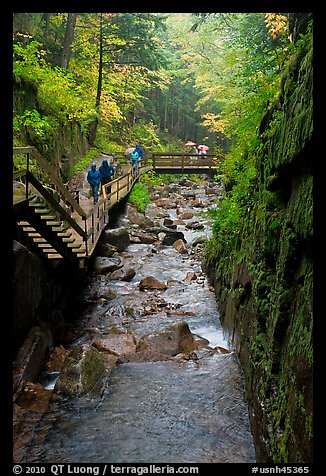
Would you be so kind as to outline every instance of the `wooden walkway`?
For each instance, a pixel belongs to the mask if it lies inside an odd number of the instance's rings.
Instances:
[[[152,152],[151,156],[152,160],[152,167],[158,174],[162,173],[177,174],[181,173],[188,174],[207,174],[213,176],[216,172],[216,168],[221,160],[217,155],[213,154],[197,155],[199,154],[174,153],[176,152],[164,153]]]
[[[57,259],[65,259],[81,268],[85,267],[95,248],[102,231],[109,223],[110,211],[114,206],[128,195],[141,173],[151,169],[159,173],[206,173],[210,174],[214,171],[219,159],[214,155],[202,157],[194,154],[172,153],[151,153],[146,163],[141,164],[138,174],[134,175],[123,153],[118,153],[120,161],[120,167],[115,167],[118,173],[115,179],[103,187],[98,201],[95,205],[89,193],[90,187],[86,180],[87,169],[84,173],[83,179],[79,189],[69,189],[54,172],[34,147],[13,148],[13,154],[23,154],[26,158],[26,169],[14,173],[14,192],[13,197],[14,213],[16,221],[17,234],[21,241],[34,251],[50,260]],[[30,160],[39,167],[50,183],[51,187],[46,187],[30,170]],[[121,158],[125,161],[121,167]]]

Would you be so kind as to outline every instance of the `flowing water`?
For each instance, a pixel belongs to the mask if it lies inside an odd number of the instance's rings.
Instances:
[[[155,463],[222,463],[255,462],[255,454],[249,421],[242,371],[236,354],[229,349],[229,344],[221,326],[214,293],[210,289],[196,253],[182,255],[171,246],[156,247],[145,244],[132,244],[120,254],[125,266],[132,267],[137,273],[130,282],[109,279],[103,274],[91,280],[83,297],[98,295],[109,287],[117,294],[112,300],[99,300],[86,308],[80,321],[80,336],[77,342],[88,342],[92,330],[102,334],[110,327],[118,325],[133,332],[137,339],[161,329],[179,319],[186,320],[191,332],[207,340],[211,348],[219,346],[231,352],[221,353],[205,348],[196,351],[196,359],[175,359],[163,361],[129,362],[116,365],[100,394],[95,392],[82,397],[70,398],[55,396],[38,427],[33,441],[24,457],[24,462]],[[167,290],[154,290],[140,291],[138,284],[145,276],[153,276],[168,285]],[[208,223],[201,232],[188,231],[183,225],[177,228],[183,232],[188,243],[200,235],[206,236],[211,232]],[[189,272],[195,273],[195,280],[186,279]],[[170,217],[175,218],[175,210],[170,209]],[[204,194],[203,189],[198,189],[197,195]]]

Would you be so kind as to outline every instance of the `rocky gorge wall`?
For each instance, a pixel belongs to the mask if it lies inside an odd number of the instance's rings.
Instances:
[[[293,55],[284,73],[279,99],[262,121],[260,133],[263,143],[263,147],[257,159],[258,178],[255,193],[255,206],[247,211],[237,248],[228,254],[220,250],[218,256],[206,263],[207,272],[214,287],[223,325],[227,331],[244,369],[252,430],[256,446],[257,462],[307,463],[312,461],[312,376],[313,354],[312,344],[313,318],[312,298],[313,282],[312,245],[313,223],[312,129],[313,125],[312,66],[312,41],[306,41]]]
[[[59,339],[62,341],[67,328],[66,316],[71,312],[74,294],[80,282],[83,277],[78,275],[75,270],[69,268],[63,263],[51,268],[46,267],[44,262],[25,246],[14,239],[13,244],[13,322],[12,330],[13,334],[13,359],[30,331],[35,327],[51,333],[51,340],[55,341]]]
[[[54,169],[57,174],[62,177],[64,181],[68,180],[72,172],[74,165],[78,159],[86,155],[90,147],[90,142],[89,137],[92,126],[90,124],[88,131],[83,131],[82,126],[78,122],[70,121],[65,124],[60,123],[57,118],[53,116],[47,111],[43,111],[37,100],[37,91],[35,87],[29,84],[24,81],[15,79],[13,85],[13,106],[14,116],[26,114],[26,111],[37,111],[40,115],[48,118],[49,130],[45,139],[35,132],[35,127],[25,127],[24,137],[20,137],[20,141],[24,143],[19,145],[35,146],[40,153]]]

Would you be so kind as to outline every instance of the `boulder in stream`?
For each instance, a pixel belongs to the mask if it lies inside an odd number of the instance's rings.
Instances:
[[[147,277],[142,279],[139,284],[139,289],[142,291],[149,289],[166,290],[167,288],[166,284],[163,283],[159,281],[154,277],[153,276],[149,276]]]
[[[107,258],[109,257],[96,256],[94,260],[93,271],[96,273],[103,274],[115,271],[115,270],[120,269],[123,265],[122,259],[119,257],[115,257]]]
[[[171,230],[167,230],[169,231],[165,232],[165,236],[163,237],[162,244],[168,246],[172,246],[174,242],[180,239],[184,241],[186,244],[186,241],[183,232],[179,231]]]
[[[116,247],[119,253],[123,251],[128,247],[130,243],[130,239],[129,234],[126,228],[124,227],[118,227],[120,228],[109,229],[105,229],[103,233],[101,238],[103,243],[108,243]]]
[[[99,338],[95,338],[93,342],[94,347],[101,352],[106,352],[113,355],[118,356],[122,354],[128,354],[136,352],[136,339],[132,332],[123,328],[116,326],[113,327],[108,329],[106,334]]]
[[[58,379],[55,385],[55,390],[67,396],[73,397],[83,395],[91,391],[96,385],[104,374],[106,369],[100,353],[92,345],[86,344],[80,344],[72,349],[69,353],[65,361]]]
[[[182,320],[178,320],[162,330],[155,333],[146,335],[140,339],[137,345],[137,351],[150,350],[154,350],[161,353],[171,355],[173,356],[183,352],[190,352],[193,350],[197,349],[197,343],[192,334],[186,321]]]

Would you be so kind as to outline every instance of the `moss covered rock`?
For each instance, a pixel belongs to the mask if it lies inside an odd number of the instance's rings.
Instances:
[[[87,344],[81,344],[72,349],[68,355],[63,366],[59,377],[55,386],[55,390],[66,395],[71,397],[84,395],[92,390],[96,385],[104,374],[105,370],[105,366],[100,353],[92,346]]]
[[[313,183],[312,170],[312,112],[313,108],[312,85],[312,42],[307,39],[295,51],[286,68],[281,86],[280,96],[264,125],[262,139],[263,145],[256,159],[258,178],[251,197],[252,205],[244,214],[238,238],[233,248],[223,248],[217,240],[206,253],[205,268],[215,289],[223,326],[228,331],[234,347],[240,358],[244,371],[249,405],[251,426],[256,446],[257,462],[307,463],[312,462],[312,367],[313,363],[312,256]]]

